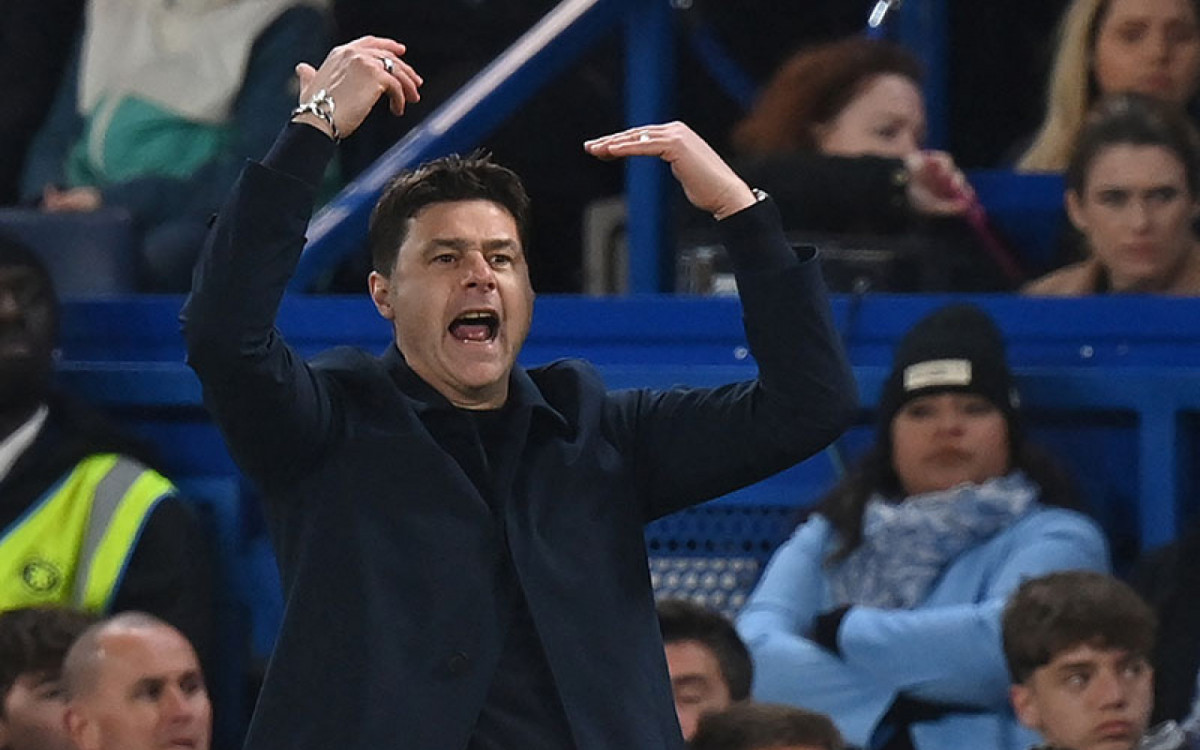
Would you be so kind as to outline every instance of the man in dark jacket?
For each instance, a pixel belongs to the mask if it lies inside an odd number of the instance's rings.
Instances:
[[[421,78],[402,60],[404,46],[368,36],[334,50],[318,70],[300,64],[301,107],[263,162],[248,165],[213,229],[182,317],[191,363],[234,457],[263,490],[286,598],[284,621],[247,741],[250,749],[677,748],[682,745],[648,578],[643,533],[644,522],[759,480],[814,453],[839,434],[854,412],[854,387],[813,257],[802,261],[787,247],[771,200],[756,196],[701,139],[683,124],[647,126],[586,143],[596,157],[657,156],[667,161],[693,204],[718,218],[735,262],[750,344],[760,366],[759,379],[713,389],[607,392],[592,366],[571,360],[529,370],[514,364],[529,327],[533,300],[524,254],[526,199],[516,175],[484,158],[447,157],[398,178],[377,204],[370,231],[374,268],[368,283],[376,308],[393,326],[395,342],[381,357],[341,348],[305,364],[272,327],[280,298],[302,249],[317,183],[339,137],[351,135],[381,95],[397,114],[416,97]]]

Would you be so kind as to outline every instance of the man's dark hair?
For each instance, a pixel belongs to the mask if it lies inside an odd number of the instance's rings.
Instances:
[[[801,745],[825,748],[827,750],[842,750],[843,741],[838,729],[827,715],[795,707],[776,704],[745,702],[735,704],[724,710],[704,715],[700,719],[697,730],[689,745],[690,750],[762,750],[789,745]]]
[[[71,645],[96,620],[92,615],[68,609],[51,607],[31,607],[11,610],[0,613],[0,717],[3,713],[4,699],[20,676],[32,673],[56,678],[60,675],[64,659]]]
[[[685,641],[695,641],[708,649],[714,654],[733,701],[741,701],[749,697],[753,675],[753,666],[749,652],[731,622],[720,614],[689,601],[678,599],[669,599],[658,602],[657,610],[660,629],[664,645]]]
[[[1014,684],[1024,683],[1036,669],[1046,665],[1062,652],[1084,645],[1105,649],[1118,649],[1149,659],[1155,638],[1156,618],[1151,609],[1130,586],[1110,576],[1092,571],[1063,571],[1024,581],[1007,603],[1002,618],[1003,646],[1011,679]]]
[[[519,177],[515,172],[492,161],[490,154],[476,150],[466,157],[454,154],[429,161],[412,170],[401,173],[389,183],[373,210],[369,223],[368,240],[374,271],[386,275],[391,274],[408,229],[408,222],[425,206],[436,203],[473,200],[493,201],[506,209],[514,218],[522,245],[528,247],[529,198]]]

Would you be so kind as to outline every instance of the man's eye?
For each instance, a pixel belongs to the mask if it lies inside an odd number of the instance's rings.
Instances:
[[[1179,194],[1179,190],[1173,187],[1163,187],[1151,191],[1149,196],[1151,200],[1157,203],[1164,204],[1172,202]]]
[[[437,264],[449,264],[454,262],[455,258],[452,254],[446,253],[445,253],[434,256],[433,262]]]
[[[512,257],[504,254],[496,254],[491,257],[491,264],[494,266],[504,266],[511,265],[513,261]]]
[[[1128,26],[1123,28],[1118,32],[1118,37],[1123,41],[1127,43],[1138,43],[1145,35],[1145,28],[1141,26]]]

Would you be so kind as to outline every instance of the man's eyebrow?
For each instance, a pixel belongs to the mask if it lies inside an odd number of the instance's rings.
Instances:
[[[671,678],[671,683],[678,686],[699,685],[705,684],[709,681],[705,676],[698,674],[684,674]]]
[[[131,694],[136,693],[144,689],[159,688],[165,684],[166,679],[160,676],[151,676],[141,678],[132,685],[130,690]]]
[[[1077,671],[1081,669],[1091,669],[1097,666],[1096,661],[1091,659],[1081,659],[1062,662],[1054,666],[1054,670],[1063,672],[1070,671]]]
[[[474,243],[463,238],[453,237],[435,237],[427,244],[427,250],[450,249],[462,252],[470,248]],[[490,250],[514,248],[518,248],[519,244],[514,238],[503,237],[484,240],[482,244],[485,250]]]

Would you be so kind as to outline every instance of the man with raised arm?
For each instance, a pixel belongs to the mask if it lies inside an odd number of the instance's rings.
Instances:
[[[304,362],[273,327],[278,304],[302,249],[319,179],[339,139],[350,136],[381,95],[398,115],[417,96],[421,79],[402,59],[404,45],[369,36],[333,50],[319,69],[300,64],[301,105],[267,157],[247,167],[213,228],[182,317],[191,365],[238,464],[263,490],[286,598],[284,622],[249,733],[248,748],[457,750],[503,748],[657,749],[682,747],[647,571],[643,526],[648,521],[762,479],[820,450],[846,426],[855,408],[853,381],[832,323],[816,260],[790,251],[771,200],[757,196],[702,140],[681,123],[649,126],[590,141],[584,147],[601,159],[652,155],[668,162],[692,204],[716,217],[734,260],[750,345],[761,369],[758,379],[716,388],[607,392],[593,366],[572,360],[529,369],[514,364],[530,324],[533,299],[524,252],[528,200],[517,176],[484,157],[446,157],[397,177],[377,203],[368,233],[374,268],[367,281],[374,306],[392,326],[395,344],[379,357],[344,347]]]

